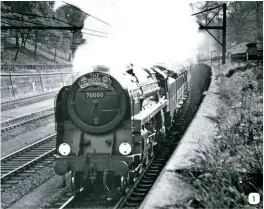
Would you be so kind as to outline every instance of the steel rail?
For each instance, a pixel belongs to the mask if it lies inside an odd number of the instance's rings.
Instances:
[[[70,197],[59,209],[63,209],[74,200],[75,196],[74,195]]]
[[[2,182],[2,181],[6,179],[8,177],[15,174],[16,173],[22,170],[28,166],[32,165],[33,164],[44,157],[45,157],[55,152],[56,148],[54,148],[52,149],[38,157],[32,160],[17,168],[6,174],[2,176],[1,177],[1,184]]]
[[[35,117],[28,120],[23,121],[19,123],[14,124],[6,127],[1,128],[1,131],[2,133],[13,129],[24,125],[26,124],[30,124],[29,123],[37,121],[50,116],[54,115],[54,112],[50,113],[47,113],[47,114]]]
[[[119,208],[122,202],[123,204],[125,197],[126,199],[126,196],[122,196],[113,208],[114,209],[118,209],[118,206]]]
[[[56,91],[47,92],[43,93],[30,96],[26,97],[19,97],[9,100],[5,100],[1,102],[1,106],[12,103],[23,100],[32,99],[30,98],[35,98],[43,96],[46,96],[54,94],[58,92],[58,90],[54,90]]]
[[[32,104],[32,103],[41,101],[49,99],[53,97],[55,98],[58,92],[59,92],[59,88],[58,90],[44,94],[35,95],[28,97],[19,98],[12,100],[6,101],[1,103],[1,110],[4,111],[8,110],[9,109],[13,109],[17,107],[18,106],[23,106],[28,104]]]
[[[17,121],[25,119],[36,115],[42,113],[49,111],[54,110],[54,107],[49,107],[51,108],[46,108],[32,113],[23,115],[18,117],[6,120],[1,122],[1,126],[8,125],[11,123],[13,123]]]
[[[21,153],[33,148],[33,147],[40,146],[40,144],[46,141],[52,140],[52,139],[56,137],[56,133],[53,134],[32,144],[20,149],[17,151],[1,158],[1,164],[4,161],[6,161]]]
[[[76,193],[79,193],[83,191],[84,189],[84,187],[82,187],[78,190],[77,191],[74,195],[73,195],[64,203],[63,204],[59,209],[63,209],[67,207],[71,202],[73,202],[76,196]]]

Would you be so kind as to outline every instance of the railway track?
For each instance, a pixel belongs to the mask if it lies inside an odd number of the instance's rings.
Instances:
[[[36,102],[45,100],[56,96],[58,92],[57,90],[55,91],[54,91],[37,95],[35,95],[28,97],[18,98],[6,101],[2,101],[1,104],[1,111],[6,111],[4,110],[11,109],[16,108],[16,107],[25,105],[34,103]]]
[[[85,191],[85,187],[82,188],[82,191],[73,195],[71,192],[66,193],[61,199],[55,202],[52,206],[52,208],[58,208],[62,209],[67,208],[85,208],[89,207],[112,208],[116,209],[121,208],[138,208],[157,178],[160,173],[174,151],[188,126],[192,119],[195,114],[190,114],[191,94],[190,92],[187,97],[184,105],[178,113],[179,116],[172,129],[177,131],[172,131],[165,141],[161,146],[157,154],[150,160],[138,179],[133,186],[128,187],[126,191],[126,195],[120,198],[109,201],[102,201],[102,199],[98,200],[94,196],[88,195]]]
[[[15,128],[23,126],[23,125],[38,121],[39,120],[47,118],[54,115],[54,107],[50,108],[48,108],[32,113],[28,114],[15,118],[8,120],[2,121],[1,126],[1,133],[15,129]]]
[[[53,134],[33,144],[19,150],[5,157],[1,158],[1,192],[22,180],[33,173],[35,173],[38,168],[41,168],[55,160],[53,156],[55,152],[55,142],[56,134]]]
[[[58,201],[54,204],[53,203],[52,208],[57,208],[61,209],[70,208],[99,208],[101,209],[106,208],[110,209],[114,208],[118,199],[114,199],[110,201],[104,200],[101,198],[91,194],[87,194],[85,191],[85,187],[81,188],[79,192],[74,195],[70,192],[67,192],[63,197],[63,198]]]

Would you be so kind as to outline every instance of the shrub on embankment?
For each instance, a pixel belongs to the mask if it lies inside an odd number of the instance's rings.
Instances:
[[[217,121],[219,131],[218,135],[214,140],[214,147],[210,150],[202,146],[198,151],[201,157],[193,160],[200,166],[182,171],[185,179],[197,188],[199,196],[199,207],[208,208],[262,208],[263,204],[262,200],[263,176],[263,152],[262,130],[263,124],[263,116],[262,107],[263,103],[262,82],[263,67],[247,63],[233,66],[224,65],[218,73],[219,85],[219,94],[221,101],[218,107],[218,116],[215,120]],[[257,205],[250,205],[248,202],[248,194],[252,192],[258,192],[261,197],[261,202]]]

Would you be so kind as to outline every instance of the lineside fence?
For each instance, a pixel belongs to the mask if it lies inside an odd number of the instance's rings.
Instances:
[[[67,72],[71,72],[72,70],[72,65],[46,65],[42,64],[36,65],[37,64],[31,65],[20,64],[12,65],[2,64],[1,67],[1,72],[13,72],[18,73],[35,72],[37,73],[42,72],[60,72],[62,71]]]

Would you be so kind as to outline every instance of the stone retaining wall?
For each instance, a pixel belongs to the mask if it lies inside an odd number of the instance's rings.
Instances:
[[[65,85],[71,85],[72,83],[77,77],[76,75],[69,73],[1,73],[1,96],[2,100],[15,99],[13,98],[29,96],[42,93],[51,91],[58,90]]]

